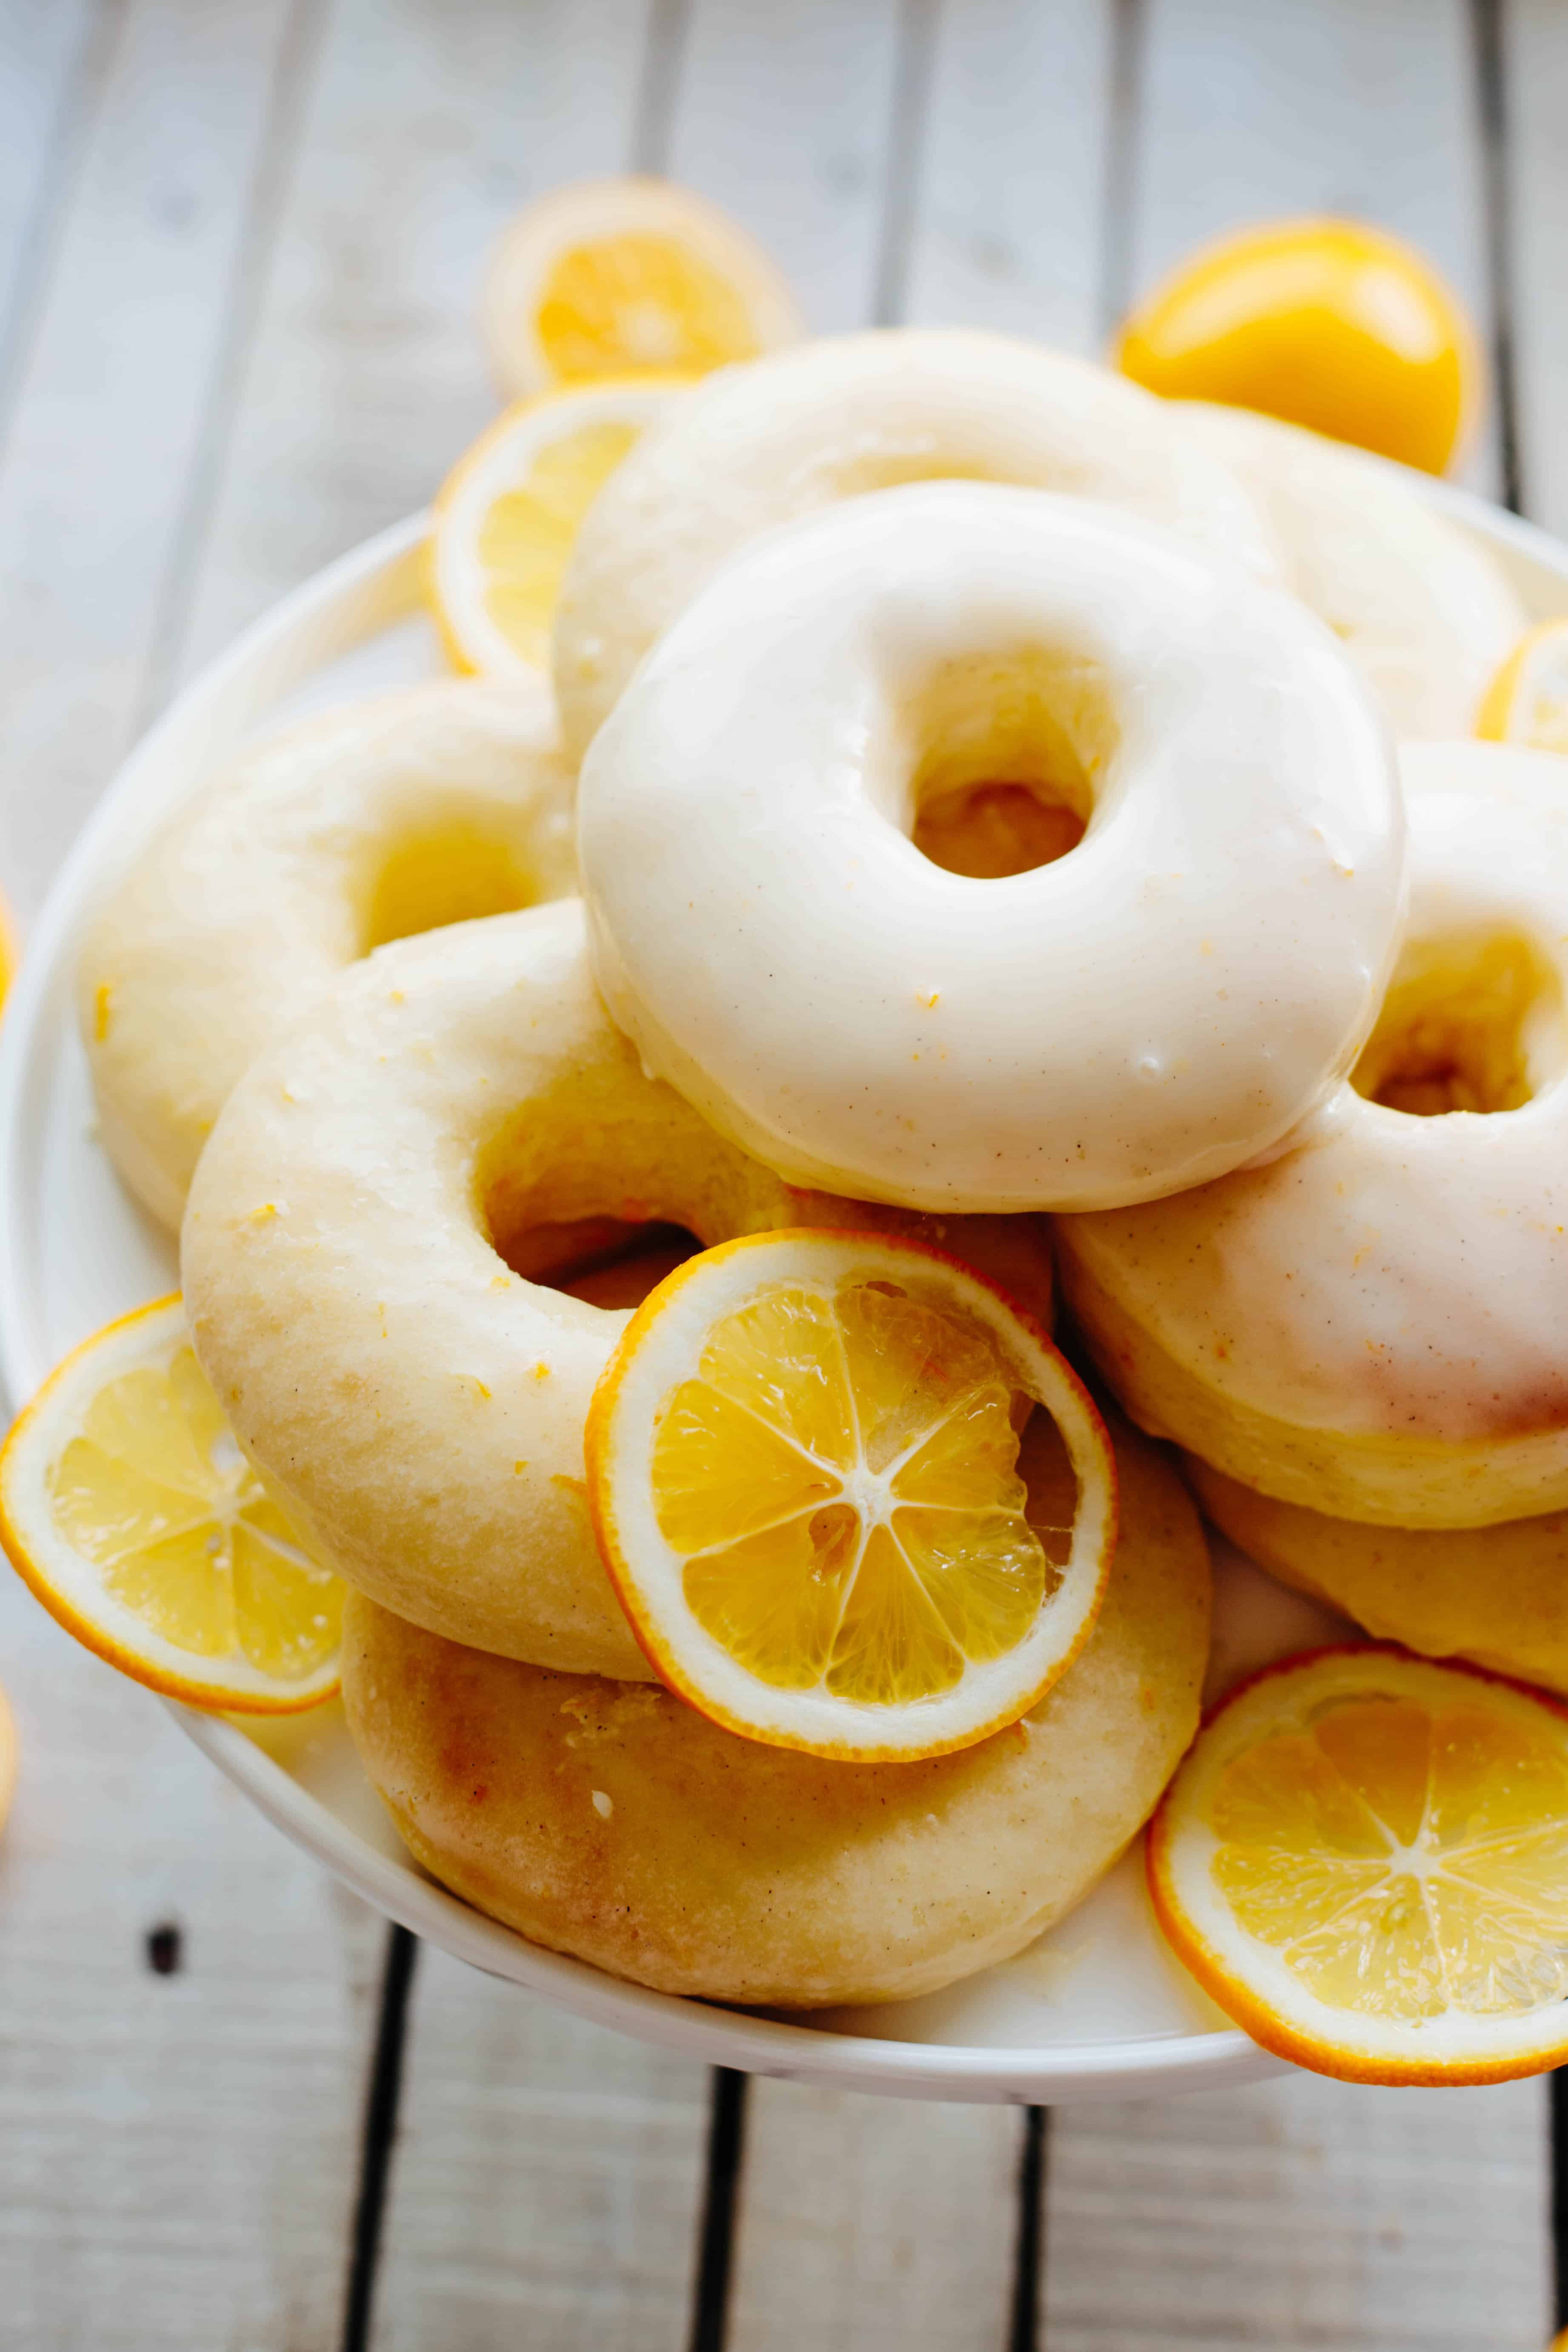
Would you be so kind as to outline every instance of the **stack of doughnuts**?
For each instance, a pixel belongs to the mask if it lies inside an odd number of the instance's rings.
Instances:
[[[193,1342],[242,1448],[315,1555],[348,1580],[343,1693],[363,1765],[417,1860],[460,1895],[540,1942],[665,1990],[802,2009],[924,1993],[1019,1950],[1074,1904],[1138,1832],[1194,1732],[1208,1645],[1208,1559],[1197,1513],[1159,1438],[1175,1442],[1205,1511],[1269,1567],[1401,1638],[1568,1683],[1552,1582],[1568,1498],[1568,1357],[1553,1327],[1565,1224],[1556,1083],[1568,1053],[1568,792],[1549,758],[1460,744],[1471,698],[1523,621],[1491,560],[1387,474],[1307,437],[1163,403],[1081,362],[979,333],[893,331],[819,341],[730,369],[674,398],[591,509],[568,569],[552,689],[455,679],[331,713],[245,751],[111,879],[80,947],[78,1003],[107,1150],[140,1202],[174,1228]],[[1121,1527],[1104,1608],[1083,1654],[1021,1722],[952,1756],[852,1765],[739,1738],[654,1681],[600,1561],[583,1485],[588,1402],[642,1287],[694,1246],[808,1225],[879,1229],[939,1242],[1049,1323],[1054,1237],[1070,1310],[1110,1391]],[[1059,1473],[1025,1440],[1031,1505]]]

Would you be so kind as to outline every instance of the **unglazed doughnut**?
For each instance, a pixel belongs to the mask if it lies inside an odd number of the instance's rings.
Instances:
[[[1179,1199],[1058,1223],[1063,1285],[1107,1376],[1138,1422],[1262,1494],[1341,1517],[1415,1528],[1478,1527],[1568,1508],[1568,1355],[1563,1344],[1568,1282],[1568,763],[1548,753],[1474,743],[1408,747],[1402,761],[1412,829],[1413,893],[1406,945],[1356,1076],[1290,1150]]]
[[[557,621],[553,671],[566,742],[579,758],[649,646],[732,552],[760,532],[843,499],[910,482],[949,478],[1018,484],[1099,499],[1237,554],[1273,577],[1279,559],[1270,532],[1234,474],[1186,433],[1175,411],[1110,372],[1021,341],[963,329],[895,329],[827,339],[721,371],[682,399],[626,457],[585,519],[566,572]]]
[[[1478,1529],[1403,1529],[1351,1521],[1256,1494],[1189,1455],[1185,1465],[1194,1493],[1214,1523],[1250,1557],[1283,1581],[1354,1618],[1370,1633],[1437,1658],[1460,1657],[1501,1673],[1568,1693],[1568,1514],[1558,1512]]]
[[[1262,505],[1283,549],[1288,583],[1335,632],[1402,738],[1460,737],[1470,733],[1477,703],[1489,679],[1526,625],[1526,614],[1493,555],[1445,517],[1392,466],[1310,431],[1242,409],[1184,401],[1178,407],[1188,426],[1236,469]]]
[[[795,1181],[926,1209],[1090,1208],[1156,1197],[1224,1172],[1277,1140],[1333,1088],[1363,1041],[1392,959],[1403,893],[1404,818],[1391,754],[1360,684],[1329,634],[1298,602],[1109,507],[994,485],[936,483],[867,496],[778,531],[740,554],[662,638],[593,744],[579,782],[579,858],[600,987],[643,1055],[717,1127]],[[1009,782],[1088,823],[1068,856],[984,882],[939,866],[910,839],[922,801]]]
[[[225,1097],[256,1053],[315,1005],[339,971],[386,939],[563,895],[575,888],[571,834],[572,772],[559,753],[552,703],[543,688],[459,680],[382,695],[315,717],[245,751],[180,809],[101,901],[82,941],[76,968],[79,1019],[96,1091],[100,1135],[122,1178],[158,1220],[177,1228],[195,1161]]]
[[[574,899],[398,941],[342,976],[312,1015],[251,1066],[228,1098],[195,1172],[183,1234],[182,1274],[194,1345],[239,1442],[321,1559],[402,1616],[476,1646],[573,1671],[644,1677],[648,1670],[605,1577],[585,1511],[582,1436],[593,1387],[629,1317],[523,1279],[504,1262],[536,1227],[604,1216],[673,1222],[710,1244],[738,1233],[801,1224],[852,1225],[887,1213],[802,1195],[711,1133],[674,1093],[643,1076],[633,1049],[610,1024],[589,975],[581,903]],[[1046,1240],[1031,1222],[978,1218],[922,1229],[1049,1317]]]
[[[350,1727],[365,1768],[417,1860],[454,1891],[536,1941],[656,1988],[717,2000],[804,2007],[914,1996],[1010,1956],[1063,1915],[1115,1859],[1144,1820],[1195,1727],[1208,1632],[1208,1567],[1200,1528],[1176,1478],[1152,1449],[1116,1426],[1122,1530],[1101,1614],[1080,1659],[1022,1722],[959,1754],[909,1764],[848,1765],[736,1738],[663,1690],[546,1673],[437,1639],[354,1597],[345,1616],[344,1696]],[[1019,1461],[1038,1505],[1026,1431]]]

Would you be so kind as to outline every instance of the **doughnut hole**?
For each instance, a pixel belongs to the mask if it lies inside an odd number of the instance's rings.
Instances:
[[[1351,1076],[1359,1094],[1392,1110],[1424,1118],[1461,1111],[1486,1114],[1519,1109],[1568,1070],[1568,1014],[1558,969],[1536,945],[1522,935],[1469,935],[1411,941],[1403,952],[1371,1038]]]
[[[628,1087],[625,1070],[602,1065],[573,1074],[539,1099],[502,1118],[478,1152],[473,1177],[478,1223],[500,1257],[512,1272],[603,1306],[632,1305],[693,1251],[742,1233],[778,1224],[778,1181],[712,1131],[669,1089],[639,1082]]]
[[[1119,734],[1104,675],[1095,666],[1067,655],[1029,648],[993,655],[966,656],[939,666],[907,699],[900,715],[905,740],[913,749],[909,777],[909,833],[916,849],[943,870],[973,878],[997,879],[1043,866],[1070,853],[1083,837]]]
[[[702,1247],[690,1230],[664,1220],[639,1222],[618,1218],[599,1217],[533,1225],[516,1236],[505,1255],[509,1267],[527,1279],[597,1306],[615,1308],[634,1307],[668,1274]]]
[[[410,830],[396,837],[384,854],[366,890],[360,951],[363,956],[389,942],[459,922],[518,910],[535,903],[541,895],[538,879],[520,859],[514,844],[479,823],[468,821]]]

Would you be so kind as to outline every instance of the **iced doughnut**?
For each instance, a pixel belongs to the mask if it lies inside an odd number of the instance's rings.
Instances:
[[[1284,552],[1288,583],[1335,631],[1401,738],[1461,737],[1471,733],[1476,707],[1487,682],[1526,625],[1527,615],[1496,560],[1388,464],[1300,427],[1245,409],[1184,402],[1179,406],[1191,429],[1239,474],[1267,513]]]
[[[193,1170],[223,1101],[254,1055],[316,1004],[341,970],[384,941],[420,929],[558,897],[575,888],[571,813],[573,773],[559,753],[552,701],[542,688],[460,679],[375,697],[315,717],[245,751],[182,807],[100,901],[81,944],[77,965],[78,1013],[96,1093],[100,1137],[125,1181],[161,1223],[177,1228]]]
[[[964,329],[897,329],[826,339],[723,371],[685,397],[622,464],[585,519],[566,572],[557,622],[553,671],[566,741],[579,758],[649,646],[730,555],[757,533],[848,498],[907,483],[946,478],[1012,483],[1091,498],[1180,530],[1198,543],[1232,550],[1273,577],[1279,559],[1270,531],[1235,475],[1188,435],[1173,407],[1094,364],[1021,341]]]
[[[1205,1513],[1231,1540],[1280,1580],[1353,1618],[1371,1633],[1436,1658],[1456,1657],[1568,1694],[1568,1514],[1557,1512],[1482,1528],[1404,1529],[1352,1521],[1256,1494],[1189,1455],[1185,1464],[1193,1490]]]
[[[1407,747],[1402,761],[1411,824],[1412,904],[1400,961],[1352,1080],[1290,1150],[1176,1200],[1058,1223],[1062,1284],[1108,1378],[1135,1418],[1246,1486],[1339,1517],[1414,1528],[1473,1528],[1568,1508],[1568,763],[1548,753],[1474,743]]]
[[[194,1180],[184,1231],[181,1270],[194,1345],[240,1443],[322,1559],[400,1615],[472,1645],[570,1671],[641,1677],[649,1674],[605,1576],[584,1507],[583,1433],[592,1389],[629,1317],[521,1276],[537,1230],[605,1217],[677,1224],[708,1244],[744,1232],[802,1224],[855,1225],[878,1213],[804,1196],[710,1132],[675,1094],[642,1075],[635,1051],[609,1023],[589,974],[581,904],[575,899],[398,941],[342,974],[313,1013],[249,1066],[221,1112]],[[1048,1244],[1032,1222],[973,1219],[921,1229],[1049,1317]]]
[[[929,1992],[1016,1951],[1073,1906],[1142,1825],[1195,1727],[1208,1632],[1208,1565],[1200,1528],[1173,1474],[1149,1447],[1115,1424],[1122,1531],[1101,1614],[1081,1657],[1024,1721],[959,1754],[910,1764],[845,1765],[752,1742],[723,1730],[664,1690],[542,1672],[436,1638],[356,1598],[345,1617],[344,1693],[350,1727],[366,1769],[418,1862],[455,1892],[537,1942],[661,1990],[724,2000],[806,2008]],[[1026,1431],[1019,1464],[1041,1504]]]
[[[579,783],[579,858],[601,988],[644,1056],[716,1126],[795,1181],[926,1209],[1090,1208],[1154,1197],[1220,1174],[1276,1141],[1334,1087],[1364,1039],[1392,956],[1403,891],[1403,812],[1384,732],[1340,648],[1299,602],[1112,509],[995,485],[934,483],[868,496],[775,532],[740,555],[666,634],[593,744]],[[921,812],[1002,786],[1022,791],[1083,836],[1067,854],[994,879],[945,869],[920,848]]]

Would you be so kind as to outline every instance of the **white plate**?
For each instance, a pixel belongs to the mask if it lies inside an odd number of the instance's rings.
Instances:
[[[174,1708],[191,1738],[284,1832],[378,1908],[473,1966],[527,1986],[588,2018],[723,2066],[919,2098],[1055,2101],[1121,2097],[1239,2083],[1281,2070],[1214,2009],[1168,1958],[1148,1912],[1137,1855],[1129,1856],[1072,1916],[1025,1954],[932,1998],[790,2021],[653,1993],[534,1947],[441,1890],[406,1855],[364,1779],[336,1706],[263,1731]],[[115,1316],[178,1285],[174,1248],[125,1196],[96,1139],[91,1096],[70,1006],[71,952],[86,898],[233,746],[257,729],[366,690],[442,673],[444,663],[420,604],[418,554],[425,521],[417,517],[370,541],[283,601],[183,694],[122,770],[62,871],[32,937],[0,1029],[0,1371],[16,1407],[74,1343]],[[1319,1638],[1334,1622],[1230,1552],[1220,1559],[1216,1664],[1221,1676]],[[1501,554],[1532,613],[1568,609],[1568,549],[1463,493],[1430,486],[1439,502]]]

